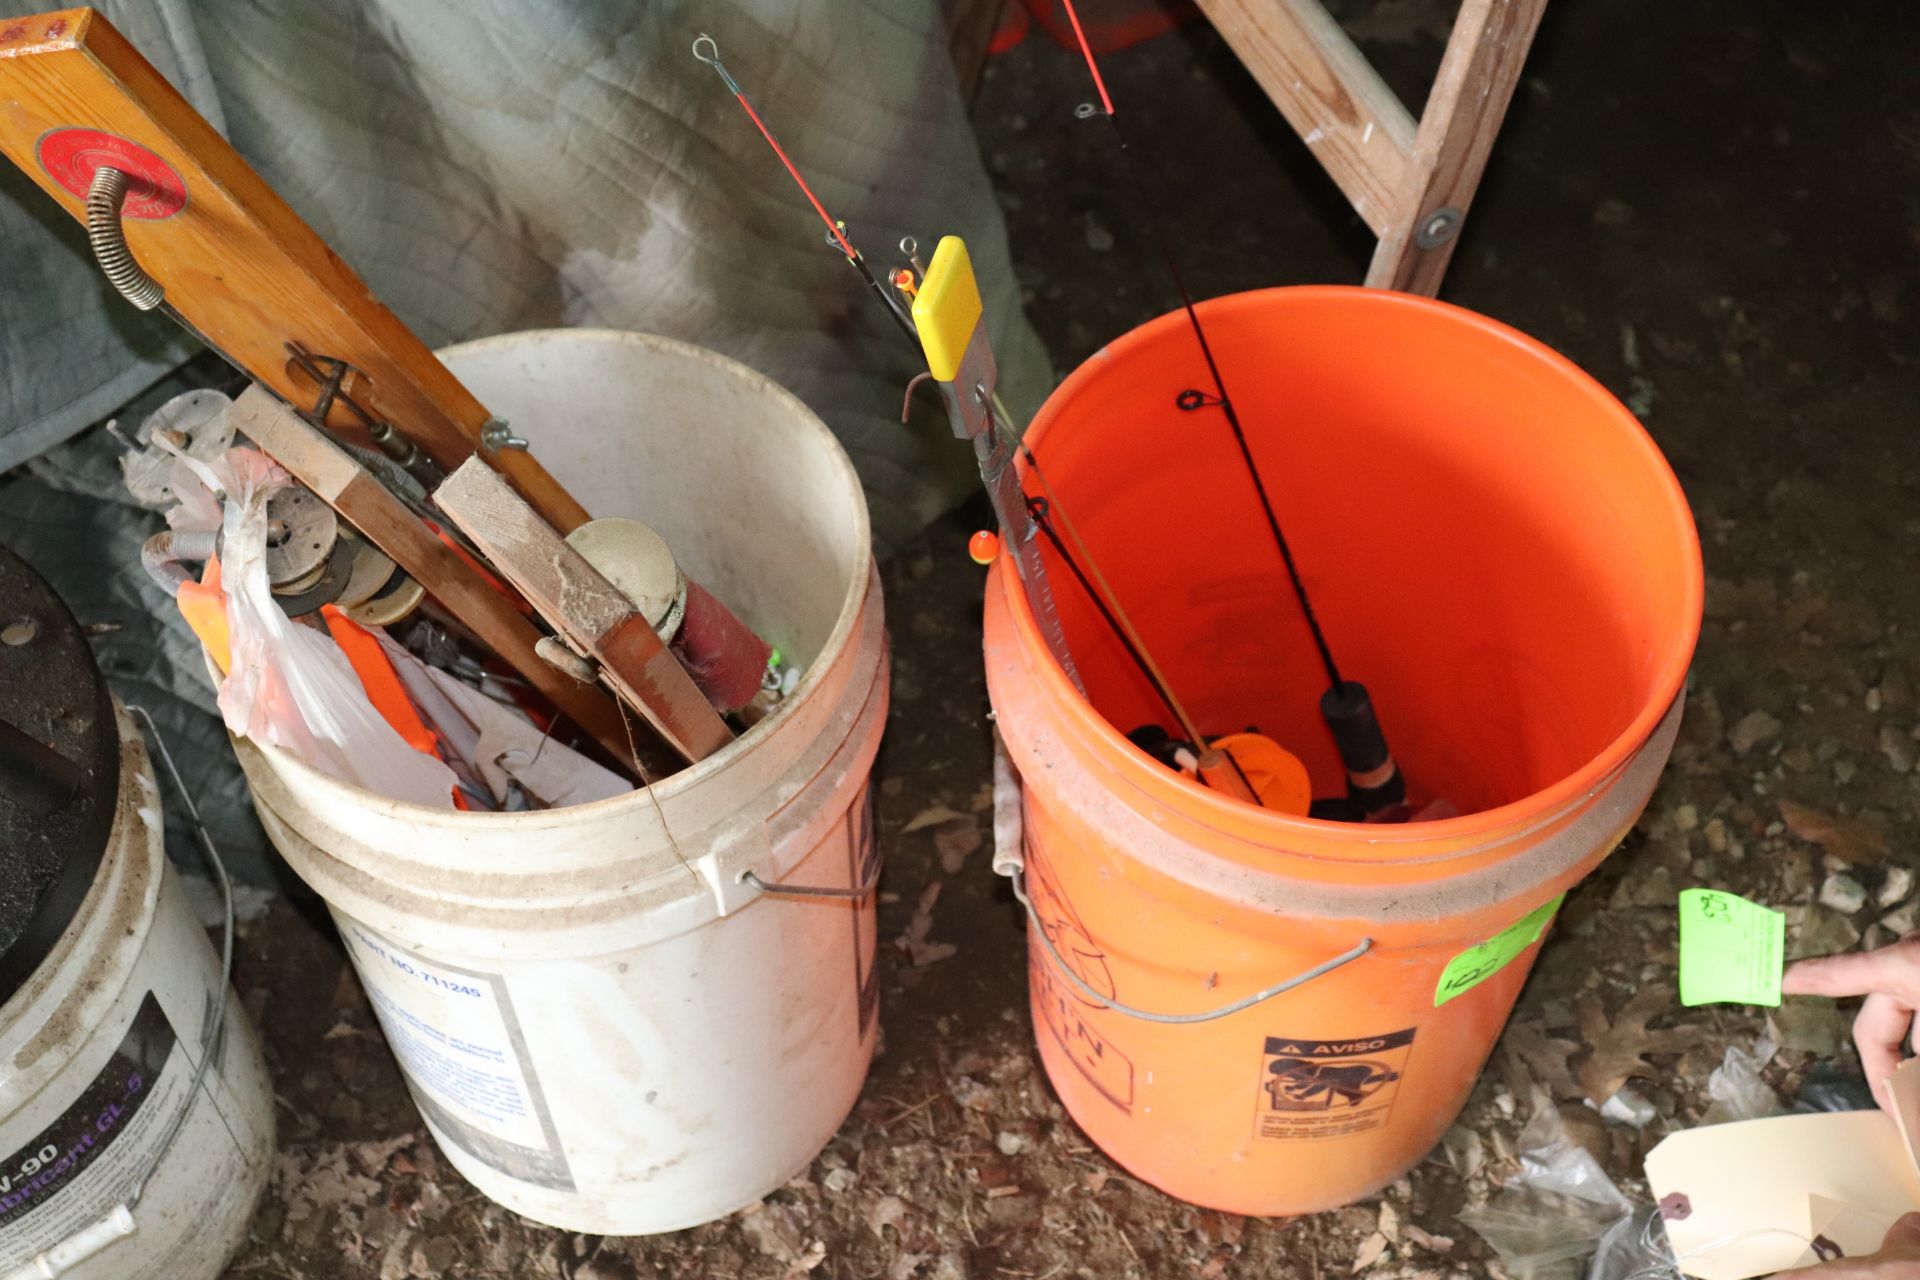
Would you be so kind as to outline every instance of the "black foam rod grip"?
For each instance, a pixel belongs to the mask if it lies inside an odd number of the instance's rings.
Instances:
[[[1405,784],[1393,759],[1366,687],[1357,682],[1347,681],[1328,689],[1320,701],[1322,716],[1333,735],[1348,777],[1350,794],[1371,811],[1404,800]]]

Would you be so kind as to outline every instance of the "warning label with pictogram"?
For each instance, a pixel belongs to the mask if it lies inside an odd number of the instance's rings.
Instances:
[[[1364,1132],[1386,1124],[1411,1054],[1415,1031],[1411,1028],[1381,1035],[1332,1040],[1266,1037],[1262,1055],[1255,1137],[1270,1140],[1304,1140],[1343,1137]]]

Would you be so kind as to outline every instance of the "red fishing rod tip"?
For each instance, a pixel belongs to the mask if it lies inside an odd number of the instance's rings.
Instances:
[[[1104,111],[1110,117],[1114,115],[1113,105],[1096,59],[1072,0],[1061,0],[1092,77]]]

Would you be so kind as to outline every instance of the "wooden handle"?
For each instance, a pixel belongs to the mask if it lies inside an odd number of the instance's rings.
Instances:
[[[219,351],[290,402],[313,405],[321,388],[290,365],[288,342],[353,366],[348,392],[449,471],[479,448],[488,411],[211,126],[102,16],[87,8],[0,21],[0,150],[82,224],[88,187],[98,167],[118,168],[132,180],[121,218],[127,243],[140,267],[165,288],[165,303]],[[564,533],[588,519],[586,511],[527,453],[503,448],[492,459],[543,516]],[[354,424],[342,407],[328,423]]]
[[[696,762],[724,746],[733,737],[713,706],[629,598],[604,578],[578,551],[563,540],[479,458],[470,458],[435,490],[434,502],[570,644],[599,663],[605,680],[621,698],[640,712],[675,750]]]
[[[456,618],[620,762],[634,762],[634,749],[617,707],[604,691],[557,671],[533,652],[541,633],[508,596],[487,581],[480,571],[445,543],[353,457],[257,384],[241,394],[229,411],[233,425],[327,503],[414,578]]]

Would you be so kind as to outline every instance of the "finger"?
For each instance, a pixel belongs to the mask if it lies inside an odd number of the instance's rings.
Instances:
[[[1908,1256],[1915,1250],[1920,1250],[1920,1213],[1907,1213],[1897,1220],[1887,1232],[1882,1248],[1887,1251],[1898,1250],[1908,1251],[1898,1256]]]
[[[1901,1045],[1913,1029],[1915,1011],[1889,995],[1876,993],[1866,999],[1853,1026],[1853,1035],[1865,1075],[1882,1107],[1891,1114],[1894,1110],[1890,1081],[1901,1060]]]
[[[1886,952],[1868,952],[1843,954],[1797,961],[1785,969],[1781,987],[1785,994],[1836,997],[1858,996],[1891,987],[1894,977]]]

